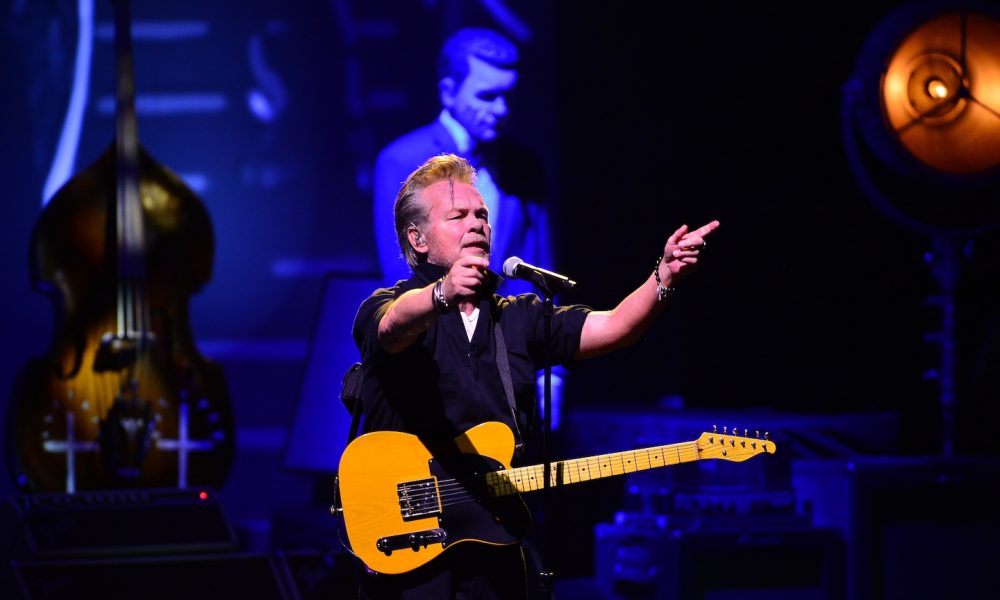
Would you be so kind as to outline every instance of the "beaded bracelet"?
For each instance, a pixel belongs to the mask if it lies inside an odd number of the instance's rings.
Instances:
[[[436,311],[440,314],[444,314],[450,311],[451,308],[446,299],[443,289],[443,281],[444,277],[440,277],[436,282],[432,291],[432,302]]]
[[[653,273],[656,282],[657,290],[657,301],[661,302],[667,299],[670,295],[676,291],[676,287],[665,287],[662,285],[659,273],[659,266],[663,259],[662,254],[657,260]]]

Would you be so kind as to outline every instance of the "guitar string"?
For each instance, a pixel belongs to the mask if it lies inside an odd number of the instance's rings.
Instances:
[[[118,178],[119,230],[119,285],[125,284],[125,307],[119,307],[119,313],[124,312],[124,322],[118,333],[123,336],[122,343],[127,352],[131,352],[131,361],[123,376],[124,380],[120,386],[120,393],[124,392],[123,386],[130,386],[131,400],[137,402],[145,393],[150,375],[144,358],[148,350],[146,333],[150,323],[150,309],[143,261],[145,250],[144,227],[140,185],[140,162],[134,89],[134,75],[131,57],[131,32],[126,28],[125,35],[118,37],[116,70],[118,78],[116,122],[119,166]],[[120,251],[124,247],[124,257]]]
[[[637,458],[634,461],[634,467],[631,471],[627,469],[621,455],[605,455],[583,459],[560,461],[564,467],[569,466],[563,471],[569,475],[568,479],[572,482],[572,474],[577,473],[577,481],[585,481],[623,474],[630,472],[674,464],[663,462],[661,456],[668,453],[659,451],[655,456],[648,456],[649,467],[643,466]],[[543,465],[534,465],[490,472],[510,485],[521,484],[534,479],[543,480]],[[683,459],[691,456],[697,457],[697,448],[685,448],[680,451],[681,455],[681,462],[687,462]],[[584,472],[587,468],[591,472],[611,469],[612,473],[608,474],[600,474],[595,477],[584,478]],[[453,479],[439,480],[439,488],[443,489],[457,480]],[[616,460],[621,461],[623,472],[619,473],[614,472],[615,466],[611,464]],[[645,453],[649,455],[654,452],[654,448],[631,451],[636,454]],[[572,465],[583,461],[586,465]],[[522,479],[516,479],[518,474],[522,475]],[[693,444],[693,442],[688,442],[684,444]],[[670,448],[665,446],[661,449]]]
[[[463,484],[454,479],[439,480],[437,491],[433,490],[415,493],[408,497],[416,502],[426,501],[437,497],[443,506],[455,505],[454,498],[463,498],[458,502],[464,502],[471,498],[467,498],[470,494]],[[516,487],[528,482],[532,485],[543,485],[533,481],[534,476],[525,481],[509,477],[503,478],[504,473],[514,473],[521,470],[538,471],[542,468],[539,464],[532,466],[494,472],[501,481],[499,485],[505,487],[510,486],[510,490],[504,489],[508,494],[497,495],[509,495],[519,491],[536,491],[538,487],[527,490],[521,490]],[[678,452],[680,462],[690,462],[697,459],[698,450],[695,442],[688,442],[679,444],[657,448],[656,450],[675,448]],[[610,463],[615,459],[621,460],[623,455],[606,455],[613,460],[606,465],[600,465],[604,457],[596,457],[589,459],[576,459],[580,461],[586,461],[589,467],[597,463],[598,471],[602,468],[614,468]],[[654,468],[673,465],[678,463],[653,464],[651,459],[649,468]],[[592,480],[579,477],[574,482],[570,476],[566,483],[577,483]],[[612,473],[608,475],[599,475],[597,478],[626,474],[633,471],[626,471],[619,473]],[[652,453],[652,449],[632,451],[636,453]],[[543,482],[543,475],[539,474],[538,480]],[[741,439],[741,444],[745,444],[746,439]],[[635,470],[647,470],[644,468],[636,468]],[[580,469],[576,468],[578,475],[580,475]],[[729,438],[733,441],[740,438]],[[692,456],[692,460],[684,460]],[[766,448],[762,444],[762,451]],[[621,466],[624,470],[624,461]]]
[[[455,479],[443,479],[438,482],[437,489],[416,493],[409,497],[416,502],[432,500],[436,498],[442,508],[449,507],[477,500],[476,496],[469,492],[462,483]],[[684,442],[684,443],[661,447],[656,450],[676,449],[681,463],[690,462],[698,459],[698,453],[697,442]],[[531,466],[492,472],[499,474],[512,473],[521,470],[539,470],[540,465]],[[587,459],[576,459],[586,461],[588,468],[596,462],[600,471],[603,456]],[[508,495],[520,490],[516,487],[521,481],[508,479],[504,484],[513,488]],[[664,463],[660,465],[653,465],[651,460],[650,468],[675,465],[680,463]],[[611,472],[611,475],[599,475],[598,478],[625,474],[630,471],[619,473]],[[646,452],[648,455],[652,449],[632,451],[636,453]],[[569,483],[588,481],[581,478],[575,482],[570,479]],[[622,459],[621,455],[612,456],[607,457]],[[744,444],[748,440],[742,439],[740,444]],[[606,468],[611,468],[611,460]],[[739,438],[732,437],[731,442]],[[761,450],[767,449],[763,444]],[[664,456],[667,452],[659,452]],[[683,459],[694,456],[689,460]]]
[[[457,485],[458,489],[450,489],[443,493],[437,494],[433,491],[423,492],[410,496],[410,499],[416,502],[431,500],[436,497],[439,501],[442,507],[452,506],[472,500],[477,498],[460,483],[450,483],[455,480],[448,480],[443,487],[455,488]],[[512,495],[516,491],[526,491],[513,489],[507,494],[500,494],[497,496]],[[535,491],[541,488],[535,488],[527,491]],[[511,483],[512,488],[515,484]],[[582,480],[575,482],[568,483],[576,483]]]
[[[588,459],[577,459],[566,461],[561,461],[564,466],[570,463],[586,461],[586,468],[577,465],[566,470],[567,474],[577,473],[578,477],[576,482],[586,481],[624,474],[636,471],[665,466],[671,466],[678,463],[669,463],[655,464],[661,460],[660,454],[668,454],[660,451],[656,456],[651,456],[649,462],[650,467],[646,467],[636,460],[634,469],[630,471],[625,467],[625,463],[621,461],[623,472],[619,473],[614,472],[615,467],[611,463],[615,460],[622,461],[622,454],[593,457]],[[526,479],[518,479],[512,474],[536,472],[538,480],[543,480],[542,465],[534,465],[496,471],[489,474],[496,474],[498,479],[508,485],[520,485],[534,479],[534,476],[528,475]],[[661,449],[668,449],[672,447],[679,450],[680,462],[691,462],[685,458],[693,457],[696,461],[698,449],[689,447],[696,442],[687,442],[671,446],[666,446]],[[440,479],[437,489],[446,491],[453,486],[464,487],[457,479]],[[600,474],[596,477],[584,478],[582,472],[588,467],[592,472],[610,468],[613,472],[609,474]],[[653,449],[631,451],[637,454],[645,453],[650,454]],[[604,466],[600,464],[604,458],[611,458]],[[421,493],[424,495],[434,495],[434,490]],[[571,477],[566,477],[570,483],[575,483]],[[420,494],[414,494],[410,497],[419,497]]]
[[[614,472],[615,467],[610,464],[616,459],[621,460],[621,456],[608,455],[611,460],[604,465],[600,465],[603,457],[596,457],[588,459],[577,459],[569,461],[562,461],[563,465],[575,462],[586,461],[586,467],[576,466],[565,470],[566,475],[565,480],[571,483],[593,480],[647,469],[636,460],[634,469],[630,471],[622,463],[623,473]],[[533,485],[536,478],[538,482],[540,486],[544,480],[542,465],[530,466],[492,472],[496,473],[501,485]],[[456,485],[461,486],[455,479],[439,480],[438,489],[447,491],[450,486]],[[697,457],[697,449],[688,448],[681,451],[681,462],[688,462],[684,460],[690,456]],[[656,468],[662,466],[668,466],[675,463],[654,464],[660,459],[659,454],[667,454],[661,452],[654,457],[650,457],[649,468]],[[585,478],[584,473],[585,468],[592,472],[610,469],[613,473],[607,474],[600,474],[596,477]],[[652,453],[652,449],[632,451],[637,454]],[[574,472],[578,475],[574,482],[572,475]],[[518,479],[515,474],[521,474],[522,478]],[[433,490],[425,493],[433,495]]]
[[[416,502],[426,501],[434,498],[438,498],[442,506],[449,506],[475,499],[463,484],[455,479],[439,480],[437,488],[408,495],[408,498]],[[522,470],[531,470],[538,471],[542,469],[541,465],[532,466],[492,472],[498,474],[499,485],[504,487],[511,486],[510,494],[520,490],[516,487],[523,484],[522,480],[504,478],[502,474],[516,472]],[[686,442],[680,444],[661,447],[656,449],[678,449],[683,462],[688,462],[682,459],[693,456],[696,461],[698,452],[695,442]],[[575,482],[569,479],[568,483],[576,483],[613,476],[626,474],[634,471],[624,471],[587,479],[578,478]],[[602,456],[589,459],[575,459],[579,461],[586,461],[589,467],[594,463],[598,463],[598,470],[602,468],[600,464]],[[675,465],[679,463],[666,463],[654,465],[650,460],[650,468]],[[544,476],[539,474],[536,485],[544,486]],[[621,455],[606,455],[613,460],[616,458],[621,459]],[[635,450],[634,453],[651,452],[651,450]],[[608,465],[603,468],[613,469],[609,460]],[[534,488],[526,491],[534,491],[540,488]],[[647,470],[638,468],[634,470]]]

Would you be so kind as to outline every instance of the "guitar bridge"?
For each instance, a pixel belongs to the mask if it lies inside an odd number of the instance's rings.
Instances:
[[[447,540],[447,533],[444,529],[438,528],[434,529],[380,538],[376,542],[377,549],[389,556],[393,551],[408,548],[415,551],[425,548],[429,545],[439,543],[444,544]]]
[[[401,514],[404,521],[408,521],[440,514],[441,510],[438,491],[435,478],[420,480],[398,484],[397,489]]]

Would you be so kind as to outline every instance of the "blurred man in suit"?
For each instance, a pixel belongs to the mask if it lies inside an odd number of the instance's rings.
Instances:
[[[387,286],[412,275],[402,256],[393,215],[393,205],[404,179],[430,156],[453,153],[466,158],[477,171],[476,187],[486,203],[491,223],[497,232],[492,244],[493,267],[496,271],[507,257],[516,256],[531,264],[548,267],[554,263],[544,176],[538,157],[503,136],[503,129],[510,115],[512,95],[518,80],[519,49],[507,38],[494,30],[479,28],[464,28],[451,35],[442,46],[438,61],[438,88],[441,111],[435,120],[394,140],[381,150],[376,160],[374,174],[374,219],[380,266]],[[530,283],[512,280],[501,283],[499,293],[512,294],[532,291]]]

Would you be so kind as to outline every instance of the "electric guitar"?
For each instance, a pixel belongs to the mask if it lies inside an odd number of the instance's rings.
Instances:
[[[510,429],[501,422],[486,422],[469,430],[444,447],[429,448],[416,436],[398,432],[373,432],[355,438],[342,453],[339,469],[340,509],[351,550],[370,570],[385,574],[401,574],[426,564],[452,546],[466,541],[502,546],[518,543],[527,532],[531,516],[519,494],[544,489],[544,464],[511,468],[515,440]],[[693,441],[550,463],[549,477],[550,487],[573,484],[704,459],[717,459],[740,462],[762,453],[774,454],[776,447],[772,440],[731,435],[708,431]]]

